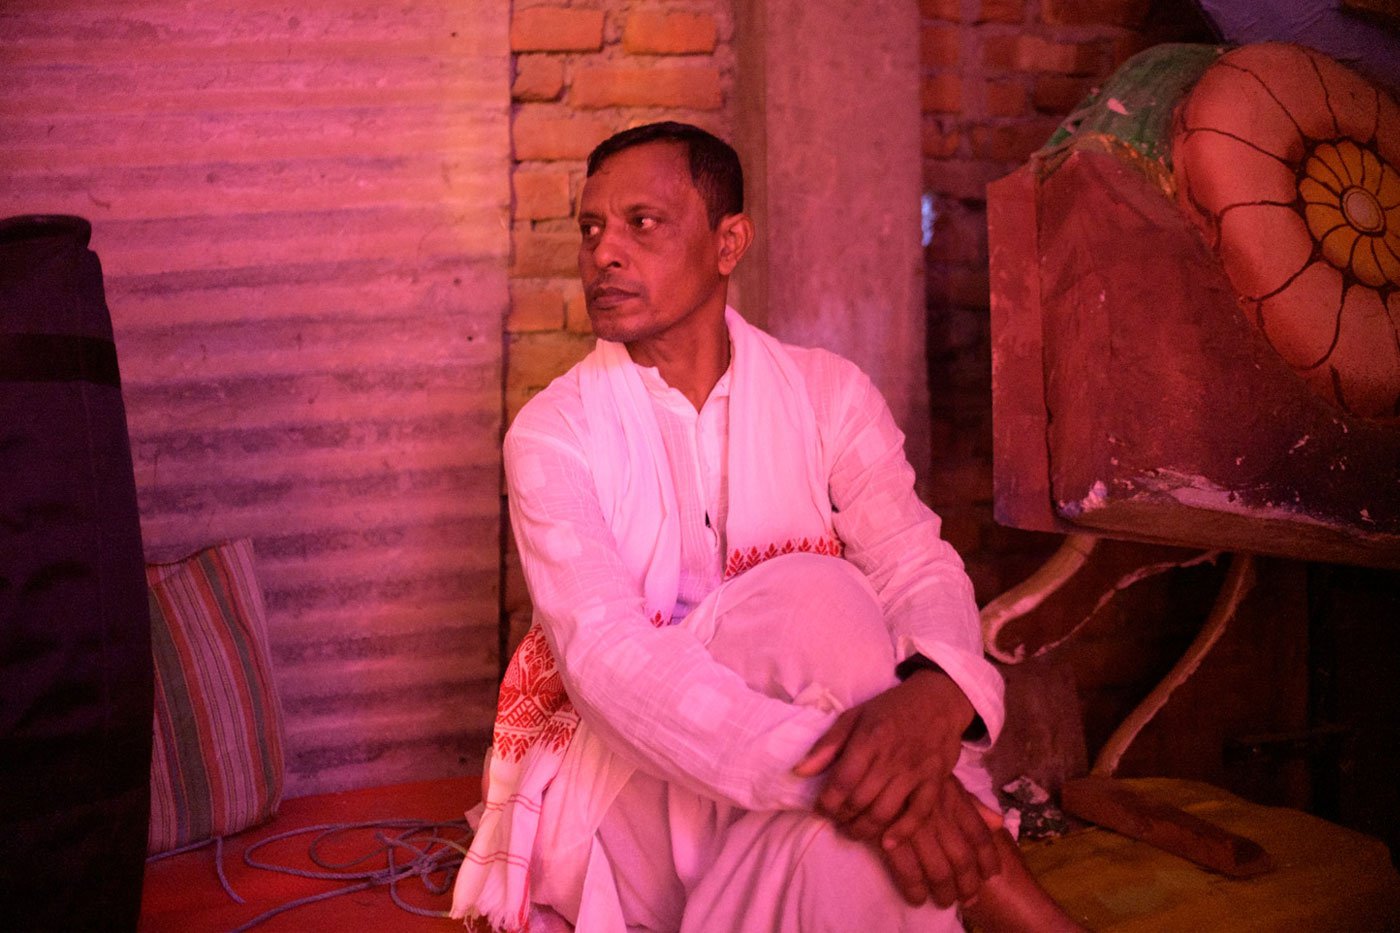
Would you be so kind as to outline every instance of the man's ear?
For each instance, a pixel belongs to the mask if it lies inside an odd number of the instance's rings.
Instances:
[[[744,213],[726,215],[720,220],[716,233],[718,248],[719,273],[726,276],[730,275],[753,241],[754,227],[752,220]]]

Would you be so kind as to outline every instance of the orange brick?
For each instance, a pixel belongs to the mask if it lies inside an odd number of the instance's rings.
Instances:
[[[626,52],[641,54],[706,54],[715,50],[717,31],[714,17],[702,14],[679,13],[639,12],[628,16],[622,36],[623,47]]]
[[[1025,5],[1024,0],[982,0],[978,13],[977,22],[986,22],[1023,23],[1025,16]]]
[[[585,109],[597,109],[611,107],[658,107],[716,111],[722,104],[719,70],[715,65],[707,63],[699,66],[670,64],[651,67],[627,64],[584,67],[574,74],[568,101],[574,106]]]
[[[993,134],[993,129],[986,126],[973,126],[970,132],[971,149],[974,155],[980,158],[987,158],[987,152],[991,145],[991,138]]]
[[[517,229],[514,238],[514,261],[509,273],[513,277],[527,278],[536,277],[558,277],[563,278],[576,276],[578,272],[577,262],[579,239],[576,234],[543,233]]]
[[[993,69],[1078,75],[1092,74],[1097,70],[1102,57],[1100,44],[1092,42],[1056,42],[1034,35],[988,36],[984,46],[984,65]]]
[[[592,348],[594,340],[564,332],[512,334],[508,339],[505,400],[508,421],[512,420],[527,400],[584,357]]]
[[[571,332],[583,334],[588,334],[592,333],[590,320],[588,316],[585,302],[581,287],[575,289],[566,299],[565,306],[566,327]]]
[[[722,139],[731,139],[733,135],[733,130],[725,120],[722,112],[711,111],[706,113],[686,117],[687,122]],[[629,128],[646,124],[654,121],[657,117],[645,115],[634,115],[627,120],[625,126]]]
[[[927,191],[957,199],[968,200],[985,200],[985,189],[987,184],[1006,173],[1006,167],[1002,164],[956,159],[924,160],[924,186]]]
[[[990,69],[1009,71],[1016,69],[1016,56],[1019,36],[1013,34],[987,36],[983,43],[983,64]]]
[[[564,324],[564,298],[558,289],[512,285],[510,290],[511,300],[506,325],[507,332],[515,333],[561,329]]]
[[[564,83],[563,63],[558,59],[547,55],[522,55],[516,57],[515,76],[512,86],[512,98],[521,101],[551,101],[557,99],[563,89]]]
[[[1034,106],[1039,112],[1057,114],[1068,114],[1085,98],[1093,91],[1095,82],[1091,79],[1054,75],[1041,75],[1036,78],[1032,98]]]
[[[569,217],[571,212],[569,173],[560,171],[542,172],[529,172],[517,171],[512,178],[515,200],[514,214],[517,219],[538,220]]]
[[[1150,38],[1142,33],[1133,32],[1119,37],[1114,40],[1111,52],[1112,61],[1108,73],[1115,71],[1126,61],[1134,55],[1150,47],[1154,44]]]
[[[975,127],[971,133],[972,151],[975,156],[1002,162],[1022,162],[1048,140],[1058,126],[1057,121],[1040,120],[995,127]]]
[[[1141,26],[1151,5],[1150,0],[1042,0],[1041,18],[1046,24],[1061,25],[1109,25],[1135,29]]]
[[[954,67],[959,61],[959,38],[961,31],[960,27],[943,25],[924,26],[921,36],[921,57],[924,67]]]
[[[1037,71],[1061,73],[1073,75],[1088,75],[1098,71],[1102,57],[1102,45],[1094,42],[1076,42],[1058,43],[1031,36],[1023,36],[1018,51],[1018,63],[1022,71]]]
[[[960,133],[955,129],[943,129],[936,120],[924,119],[922,127],[922,151],[925,156],[933,158],[946,158],[953,155],[957,150],[960,139]]]
[[[986,94],[987,112],[989,116],[1009,117],[1020,116],[1026,112],[1028,95],[1025,86],[1018,81],[991,81],[986,84]]]
[[[960,22],[961,10],[961,0],[920,0],[920,7],[921,15],[925,18],[946,20],[952,22]]]
[[[921,89],[922,110],[926,113],[956,113],[962,110],[962,99],[961,78],[956,74],[943,74],[924,78]]]
[[[511,50],[517,52],[544,51],[596,51],[602,48],[604,15],[602,10],[583,10],[552,6],[518,10],[512,17],[510,34]]]
[[[527,109],[514,117],[512,128],[515,159],[520,160],[565,160],[584,159],[595,146],[614,132],[610,124],[600,120],[586,117],[556,117],[533,113]]]

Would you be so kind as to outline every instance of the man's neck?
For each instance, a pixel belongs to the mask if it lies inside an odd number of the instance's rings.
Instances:
[[[730,360],[730,343],[727,326],[722,317],[711,327],[681,335],[667,335],[659,339],[628,344],[627,349],[634,362],[646,366],[655,366],[666,384],[678,390],[699,410],[729,366]]]

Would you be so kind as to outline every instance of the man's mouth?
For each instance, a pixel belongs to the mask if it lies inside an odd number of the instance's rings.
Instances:
[[[639,295],[639,290],[622,285],[603,283],[590,288],[587,293],[587,303],[590,308],[605,310],[613,308]]]

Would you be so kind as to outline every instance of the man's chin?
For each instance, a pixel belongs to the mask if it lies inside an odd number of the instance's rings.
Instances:
[[[592,333],[600,339],[616,342],[627,342],[632,339],[631,330],[617,317],[606,312],[596,313],[590,310],[589,315]]]

